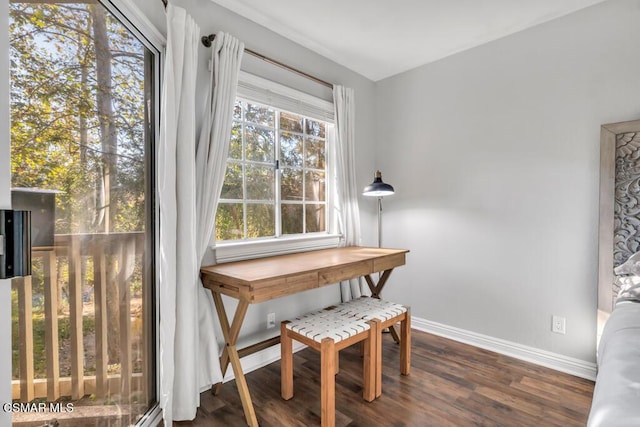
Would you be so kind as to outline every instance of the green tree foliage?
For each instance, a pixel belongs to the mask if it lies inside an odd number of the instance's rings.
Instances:
[[[10,54],[11,58],[12,187],[34,187],[59,190],[56,211],[56,233],[108,231],[141,231],[144,226],[144,46],[109,14],[97,14],[96,10],[102,6],[79,3],[55,4],[10,2]],[[102,19],[108,36],[108,51],[96,49],[96,19]],[[114,113],[107,123],[99,113],[99,93],[105,94]],[[104,169],[107,161],[112,161],[116,168],[116,180],[105,190]],[[107,138],[105,127],[114,133],[115,145],[113,153],[105,153],[103,141]],[[111,68],[106,85],[98,80],[98,65],[107,63]],[[104,212],[107,202],[113,219],[108,230],[104,230]]]
[[[13,187],[41,188],[57,190],[55,234],[145,231],[145,164],[147,136],[145,132],[145,70],[145,46],[98,2],[48,3],[10,2],[11,134],[11,167]],[[119,266],[116,256],[109,255],[106,262],[109,339],[109,356],[111,361],[118,361],[118,310]],[[69,277],[62,262],[58,260],[58,282],[63,292]],[[83,285],[90,284],[92,273],[83,260]],[[139,281],[139,268],[135,274]]]

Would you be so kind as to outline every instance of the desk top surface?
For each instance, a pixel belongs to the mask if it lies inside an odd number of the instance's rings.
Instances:
[[[204,286],[215,291],[239,298],[244,297],[254,302],[301,291],[394,268],[405,264],[405,254],[410,251],[403,249],[395,249],[352,246],[274,256],[256,259],[225,263],[201,268],[201,272]]]

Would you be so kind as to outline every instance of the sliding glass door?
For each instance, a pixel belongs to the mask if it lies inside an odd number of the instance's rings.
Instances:
[[[113,8],[94,1],[17,1],[10,2],[11,120],[11,179],[13,208],[32,210],[33,235],[32,276],[12,280],[13,403],[44,403],[45,411],[13,411],[13,421],[81,418],[82,426],[112,420],[118,425],[135,424],[156,402],[154,262],[155,256],[154,148],[159,53]]]

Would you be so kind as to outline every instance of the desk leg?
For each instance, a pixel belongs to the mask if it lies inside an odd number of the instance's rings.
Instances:
[[[373,282],[373,280],[369,274],[364,276],[370,290],[373,298],[380,298],[382,290],[386,283],[393,269],[389,269],[384,271],[379,279],[377,284]],[[390,326],[389,331],[393,338],[396,343],[400,343],[400,339],[396,330],[394,326]]]
[[[390,325],[392,326],[389,326],[389,331],[393,338],[395,342],[399,344],[400,342],[400,338],[396,330],[394,325]]]
[[[221,371],[223,377],[223,379],[229,364],[228,348],[227,350],[226,344],[225,346],[220,357],[220,361]],[[218,395],[222,386],[223,382],[221,382],[214,385],[213,392],[214,395]]]
[[[220,357],[220,364],[222,377],[224,378],[229,364],[229,358],[228,347],[229,339],[228,339],[230,328],[225,308],[220,294],[218,294],[212,291],[215,306],[218,316],[225,341],[225,346]],[[214,385],[213,392],[214,395],[218,395],[223,383],[222,381]]]
[[[236,383],[241,400],[247,424],[252,427],[258,427],[257,419],[245,377],[241,367],[240,358],[236,346],[241,327],[249,305],[247,301],[239,300],[231,325],[229,325],[228,317],[220,294],[212,292],[213,298],[220,322],[226,345],[220,359],[222,374],[224,376],[229,364],[231,364],[235,377]],[[214,394],[218,393],[222,383],[218,383],[214,389]]]
[[[381,276],[376,285],[370,275],[365,275],[364,277],[372,294],[372,297],[379,299],[383,288],[385,285],[389,277],[393,270],[394,269],[390,269],[384,271]]]

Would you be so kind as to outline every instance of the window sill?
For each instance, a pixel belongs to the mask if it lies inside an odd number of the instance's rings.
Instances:
[[[301,237],[284,237],[258,241],[222,243],[211,247],[215,254],[216,263],[221,263],[276,255],[330,248],[338,247],[342,236],[337,234],[321,234]]]

